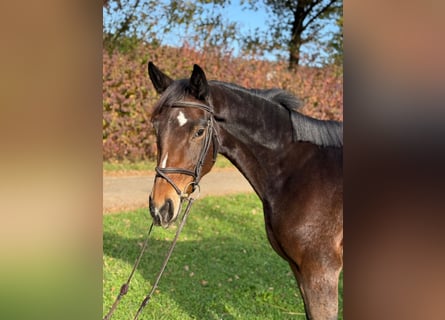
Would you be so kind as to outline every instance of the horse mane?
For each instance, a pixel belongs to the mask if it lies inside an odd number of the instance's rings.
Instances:
[[[328,147],[343,147],[343,123],[329,120],[320,120],[301,114],[298,110],[302,105],[301,100],[285,90],[275,88],[269,89],[248,89],[235,84],[217,81],[211,81],[211,83],[221,85],[231,89],[240,91],[267,101],[276,106],[282,107],[288,110],[293,130],[293,141],[311,142],[319,146]]]

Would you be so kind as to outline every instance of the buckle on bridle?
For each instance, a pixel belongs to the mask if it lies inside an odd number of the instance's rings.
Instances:
[[[180,194],[181,199],[185,199],[189,200],[191,199],[195,200],[199,198],[200,194],[200,185],[197,183],[193,181],[189,183],[188,183],[184,189],[184,191]],[[192,192],[188,193],[187,190],[190,188],[188,187],[192,187]]]

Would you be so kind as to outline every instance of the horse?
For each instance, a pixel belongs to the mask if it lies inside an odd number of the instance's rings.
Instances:
[[[229,159],[249,182],[262,202],[267,238],[275,252],[288,262],[297,282],[303,301],[307,320],[338,319],[338,282],[343,263],[343,122],[318,120],[299,113],[300,100],[284,90],[276,89],[248,89],[235,84],[214,80],[208,81],[203,70],[195,63],[190,79],[173,80],[149,61],[148,71],[152,83],[160,97],[153,109],[151,120],[156,133],[157,155],[156,177],[149,198],[149,208],[154,225],[166,228],[178,217],[182,200],[194,191],[202,177],[212,169],[218,152]]]

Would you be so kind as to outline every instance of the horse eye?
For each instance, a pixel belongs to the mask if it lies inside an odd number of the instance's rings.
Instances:
[[[200,137],[204,134],[205,130],[202,128],[201,128],[195,133],[195,137]]]

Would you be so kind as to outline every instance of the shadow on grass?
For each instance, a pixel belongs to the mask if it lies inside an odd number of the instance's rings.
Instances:
[[[287,311],[290,319],[293,313],[303,313],[303,308],[299,295],[296,297],[296,286],[286,262],[281,260],[270,248],[268,253],[261,247],[259,251],[251,248],[251,243],[223,237],[216,237],[199,241],[182,241],[178,243],[158,287],[160,293],[168,295],[169,299],[174,300],[177,306],[192,318],[197,319],[245,319],[266,313],[283,319]],[[137,306],[150,290],[162,263],[171,241],[150,239],[147,251],[142,259],[137,272],[145,279],[145,284],[138,286],[136,304],[132,303],[134,312],[137,310]],[[115,234],[104,233],[104,255],[121,260],[132,266],[140,250],[141,239],[133,239],[123,238]],[[143,313],[150,314],[149,310],[151,305],[157,298],[159,294],[155,294]],[[128,271],[118,284],[125,283],[131,269],[130,265]],[[106,244],[112,244],[121,248],[117,250]],[[118,291],[111,295],[113,300]]]

